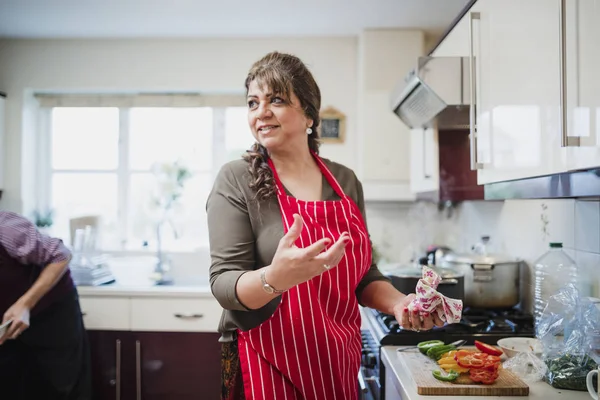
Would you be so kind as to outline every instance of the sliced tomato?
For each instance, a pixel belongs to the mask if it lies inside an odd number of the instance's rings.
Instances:
[[[474,354],[475,352],[467,350],[458,350],[453,356],[455,360],[459,360],[457,359],[468,355]]]
[[[466,368],[488,368],[493,367],[501,361],[500,357],[490,355],[485,353],[477,352],[460,352],[455,355],[455,359],[459,366]]]
[[[490,372],[498,372],[499,368],[500,370],[501,362],[497,362],[493,363],[489,361],[481,368],[484,370],[486,370]]]
[[[494,366],[496,371],[501,363],[501,361],[500,357],[496,356],[488,355],[484,358],[484,367],[490,367]]]
[[[463,355],[456,357],[456,361],[458,365],[464,368],[483,368],[486,362],[483,358],[478,356],[479,353],[471,353],[469,354]]]
[[[494,383],[499,376],[499,372],[493,372],[483,369],[471,369],[469,373],[471,381],[478,382],[489,385]]]
[[[474,343],[476,348],[482,352],[495,356],[500,356],[504,353],[501,350],[495,347],[482,342],[476,340]]]

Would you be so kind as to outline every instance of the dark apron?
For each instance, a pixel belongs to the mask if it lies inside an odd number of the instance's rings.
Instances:
[[[31,400],[35,399],[54,400],[91,400],[91,374],[89,345],[82,318],[77,291],[74,287],[70,293],[51,304],[30,318],[30,327],[14,340],[7,340],[0,348],[0,398],[15,400]]]

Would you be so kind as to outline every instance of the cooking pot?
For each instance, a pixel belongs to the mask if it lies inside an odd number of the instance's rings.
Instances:
[[[464,287],[465,293],[465,306],[476,308],[511,308],[519,303],[520,283],[520,260],[513,257],[503,255],[455,254],[447,254],[444,258],[444,265],[452,268],[463,274],[465,279]]]
[[[465,275],[451,268],[434,267],[434,271],[440,275],[441,280],[438,286],[437,291],[447,297],[455,299],[464,300],[465,293],[464,288]],[[422,277],[422,268],[412,267],[401,267],[390,270],[384,274],[391,279],[394,288],[405,294],[414,293],[418,282]]]

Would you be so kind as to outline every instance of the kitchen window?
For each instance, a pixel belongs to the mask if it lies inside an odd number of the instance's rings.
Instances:
[[[191,174],[161,231],[162,249],[169,251],[189,251],[208,246],[208,237],[205,204],[216,174],[225,162],[239,158],[254,142],[248,127],[243,96],[183,96],[177,95],[149,96],[77,96],[39,95],[41,110],[39,165],[38,205],[40,209],[50,209],[54,211],[53,235],[71,241],[70,219],[84,216],[100,216],[99,247],[106,251],[135,251],[147,249],[154,250],[156,246],[156,221],[160,212],[152,203],[157,184],[155,173],[157,166],[183,165]]]

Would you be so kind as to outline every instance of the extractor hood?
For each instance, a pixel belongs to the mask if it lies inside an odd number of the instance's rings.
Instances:
[[[391,109],[410,129],[434,127],[445,129],[464,129],[469,127],[470,93],[470,74],[468,57],[420,57],[415,68],[394,89],[391,96]]]

